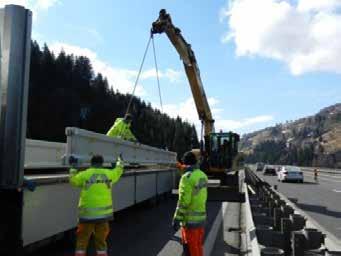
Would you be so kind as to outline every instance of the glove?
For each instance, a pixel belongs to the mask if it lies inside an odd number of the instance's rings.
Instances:
[[[78,161],[76,157],[72,156],[70,156],[69,160],[69,164],[70,164],[72,168],[76,168],[78,163]]]
[[[173,218],[172,225],[174,231],[178,231],[180,228],[180,222],[178,220],[174,219]]]
[[[29,191],[33,192],[36,188],[36,183],[33,181],[29,180],[25,178],[24,177],[23,186],[29,190]]]
[[[70,175],[76,175],[77,173],[77,169],[73,168],[71,168],[69,172]]]

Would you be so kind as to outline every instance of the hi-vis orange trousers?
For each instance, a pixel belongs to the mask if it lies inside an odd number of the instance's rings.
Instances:
[[[204,255],[203,250],[204,228],[203,227],[197,228],[188,228],[182,227],[181,229],[182,241],[184,248],[185,254],[187,250],[187,252],[186,256],[202,256]]]
[[[97,252],[97,256],[107,256],[107,244],[106,240],[110,230],[109,227],[109,223],[107,222],[101,222],[99,223],[79,223],[77,231],[77,235],[76,250],[75,256],[86,256],[86,253],[89,241],[92,234],[94,237],[95,245]]]

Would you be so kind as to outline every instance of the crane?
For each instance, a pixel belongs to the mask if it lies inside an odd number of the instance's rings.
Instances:
[[[183,63],[192,93],[200,121],[201,120],[203,131],[203,135],[201,139],[201,145],[200,150],[192,150],[195,152],[199,152],[202,163],[202,168],[209,174],[216,176],[224,173],[232,168],[232,163],[233,159],[238,153],[238,149],[239,135],[232,132],[220,132],[216,133],[214,127],[214,121],[201,78],[199,69],[194,52],[191,47],[186,41],[182,35],[181,30],[173,25],[171,17],[166,11],[165,9],[161,9],[157,20],[152,23],[151,35],[165,33],[177,51]]]

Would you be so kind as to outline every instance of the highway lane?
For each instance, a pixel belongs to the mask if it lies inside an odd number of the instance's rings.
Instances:
[[[303,210],[328,231],[334,235],[339,239],[341,239],[341,176],[323,174],[319,176],[318,184],[314,182],[312,173],[304,172],[304,184],[296,183],[281,183],[277,181],[277,176],[265,176],[258,172],[257,174],[272,185],[278,185],[278,191],[287,197]]]

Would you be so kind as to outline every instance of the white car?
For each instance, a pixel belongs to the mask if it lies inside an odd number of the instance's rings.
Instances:
[[[279,182],[292,181],[297,181],[301,183],[305,182],[304,181],[304,177],[303,173],[299,167],[289,166],[282,166],[279,172],[278,173],[278,180]]]

